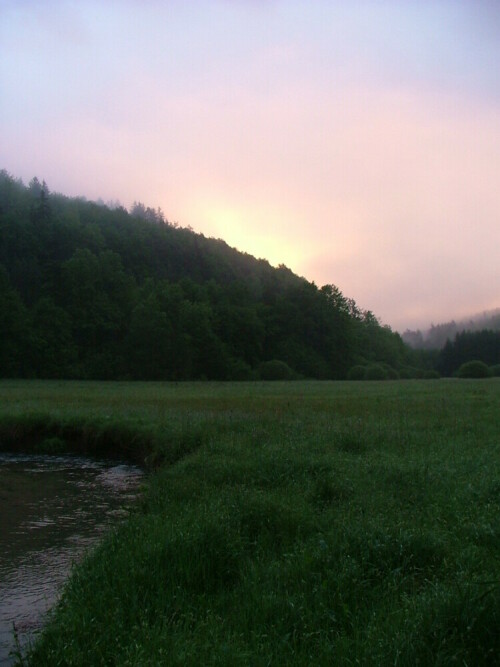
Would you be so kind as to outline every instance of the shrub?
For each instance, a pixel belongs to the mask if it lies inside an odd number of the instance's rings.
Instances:
[[[500,377],[500,364],[495,364],[497,365],[490,366],[490,372],[492,376],[496,377]]]
[[[365,380],[384,380],[388,379],[388,374],[386,370],[382,366],[374,364],[367,367],[366,371]]]
[[[421,369],[409,366],[404,366],[406,367],[401,368],[399,374],[401,379],[417,379],[423,377],[423,372]]]
[[[47,437],[42,440],[35,449],[38,452],[42,454],[54,455],[55,454],[60,454],[67,451],[68,449],[66,442],[62,439],[58,437]]]
[[[441,376],[440,376],[439,372],[433,369],[429,370],[424,371],[423,378],[426,379],[440,379]]]
[[[247,363],[240,359],[232,360],[229,370],[229,376],[230,380],[235,381],[249,381],[254,379],[254,373],[252,369]]]
[[[488,366],[483,362],[478,360],[472,360],[461,365],[457,372],[457,376],[460,378],[483,378],[490,377],[490,370]]]
[[[400,379],[400,375],[399,372],[392,367],[388,365],[384,365],[384,370],[386,371],[387,375],[387,379],[392,380],[396,380]]]
[[[259,369],[259,375],[262,380],[290,380],[293,376],[293,371],[285,362],[278,360],[270,360],[260,364]]]
[[[366,373],[366,367],[361,365],[356,365],[351,367],[347,375],[347,380],[364,380]]]

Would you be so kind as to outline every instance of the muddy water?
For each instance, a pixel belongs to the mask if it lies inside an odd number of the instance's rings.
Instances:
[[[81,559],[86,550],[126,514],[135,496],[141,476],[140,470],[130,466],[99,462],[73,457],[24,456],[0,454],[0,666],[12,665],[14,661],[11,652],[15,647],[15,635],[22,646],[35,637],[43,622],[44,615],[56,601],[73,563]]]

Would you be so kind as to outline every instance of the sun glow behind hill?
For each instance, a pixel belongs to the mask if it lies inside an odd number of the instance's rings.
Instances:
[[[52,190],[91,199],[118,200],[129,206],[135,199],[164,210],[167,217],[277,265],[283,263],[318,284],[332,283],[399,330],[490,307],[500,301],[500,244],[498,170],[500,151],[500,89],[496,66],[500,58],[500,10],[497,2],[346,2],[339,0],[291,0],[187,3],[72,1],[37,3],[19,0],[0,3],[0,128],[3,168],[28,182],[34,175],[46,180]]]
[[[198,226],[208,231],[209,235],[223,240],[231,246],[250,254],[260,259],[266,259],[271,265],[276,266],[283,264],[295,271],[300,264],[309,248],[300,248],[288,239],[283,229],[288,221],[292,230],[294,225],[291,221],[289,214],[278,211],[270,207],[261,207],[253,205],[242,206],[235,203],[228,203],[221,200],[207,198],[201,200],[188,214],[188,218],[198,221]]]

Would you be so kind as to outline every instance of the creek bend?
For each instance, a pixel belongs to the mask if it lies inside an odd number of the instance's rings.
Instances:
[[[57,600],[73,564],[79,561],[91,545],[96,544],[103,534],[124,517],[137,494],[142,472],[138,467],[71,456],[25,455],[0,453],[0,667],[11,665],[16,661],[9,655],[15,647],[14,628],[21,646],[25,646],[42,627],[45,615]]]

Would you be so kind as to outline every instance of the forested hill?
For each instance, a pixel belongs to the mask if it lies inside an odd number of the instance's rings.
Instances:
[[[479,332],[485,330],[500,332],[500,308],[496,308],[467,318],[456,321],[454,320],[436,325],[432,325],[429,329],[423,331],[419,330],[406,330],[402,336],[403,340],[412,347],[418,349],[437,350],[443,348],[447,341],[453,341],[457,335],[466,332]]]
[[[371,312],[362,312],[332,284],[320,288],[283,267],[273,268],[266,262],[231,248],[225,243],[168,223],[162,213],[138,204],[129,211],[50,193],[46,185],[33,178],[28,187],[5,172],[0,172],[0,377],[127,379],[247,379],[276,376],[301,376],[319,378],[344,378],[353,364],[379,362],[397,369],[408,364],[411,352],[398,335],[380,324]]]

